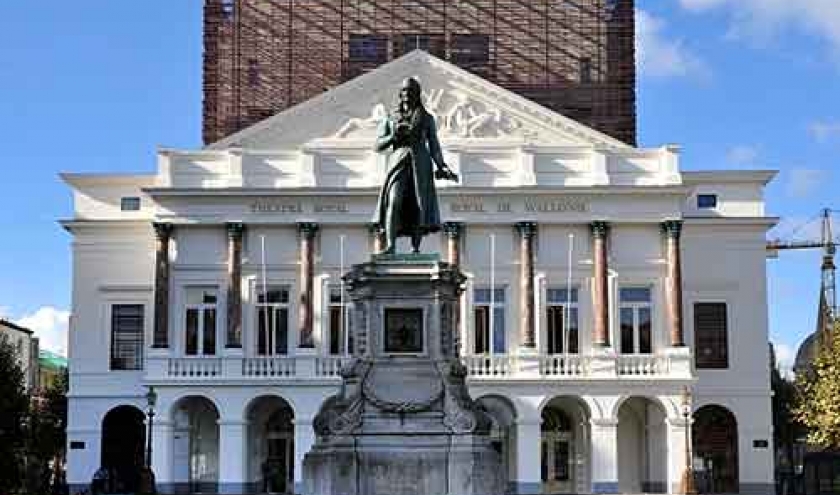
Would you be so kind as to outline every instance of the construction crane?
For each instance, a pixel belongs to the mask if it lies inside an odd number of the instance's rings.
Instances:
[[[821,211],[820,215],[793,230],[786,241],[779,239],[772,240],[767,243],[768,252],[775,254],[780,250],[823,249],[821,271],[821,287],[818,320],[818,330],[825,330],[834,320],[837,315],[837,307],[835,273],[836,269],[834,260],[838,243],[833,237],[832,216],[836,211],[826,208]],[[820,241],[810,239],[804,240],[792,240],[795,234],[804,230],[815,221],[821,222],[820,229]]]

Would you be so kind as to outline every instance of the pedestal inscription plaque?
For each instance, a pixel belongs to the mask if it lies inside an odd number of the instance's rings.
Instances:
[[[420,354],[424,352],[424,339],[423,312],[421,308],[385,308],[384,313],[384,352],[394,354]]]
[[[354,266],[345,277],[354,308],[351,329],[355,344],[353,360],[342,370],[342,385],[340,393],[326,400],[313,422],[318,440],[303,460],[305,495],[502,495],[505,491],[502,464],[489,436],[491,421],[470,397],[466,385],[466,369],[458,356],[453,315],[465,278],[456,267],[425,255],[401,255],[399,259],[376,257],[370,262]]]

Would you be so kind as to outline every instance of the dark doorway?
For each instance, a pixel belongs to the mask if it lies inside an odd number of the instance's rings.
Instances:
[[[701,408],[695,412],[692,433],[694,457],[702,459],[702,469],[696,470],[697,483],[700,493],[738,493],[739,489],[738,462],[738,441],[737,422],[735,417],[730,411],[723,407],[715,405],[709,405]]]
[[[132,406],[119,406],[109,411],[103,420],[102,426],[101,455],[101,466],[108,471],[109,482],[112,492],[121,493],[135,493],[138,487],[140,471],[143,466],[144,460],[145,426],[143,412]]]

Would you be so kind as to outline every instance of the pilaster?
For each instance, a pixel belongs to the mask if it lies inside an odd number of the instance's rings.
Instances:
[[[520,289],[519,293],[520,321],[520,327],[522,332],[520,345],[522,350],[528,353],[535,352],[536,348],[534,308],[534,239],[537,233],[537,223],[528,221],[516,223],[516,228],[519,234],[520,252]]]
[[[447,243],[447,256],[448,262],[456,266],[460,266],[461,262],[461,246],[464,229],[464,224],[460,222],[447,222],[443,224],[443,230]]]
[[[155,269],[154,304],[154,322],[152,347],[158,349],[165,349],[169,347],[169,333],[168,329],[169,311],[170,257],[170,241],[173,228],[172,224],[166,223],[153,223],[156,239]]]
[[[681,347],[685,346],[683,323],[681,252],[680,240],[682,227],[682,220],[670,220],[662,223],[662,230],[665,237],[666,247],[667,271],[666,284],[667,282],[666,299],[669,331],[671,346],[676,347]]]
[[[219,420],[219,484],[218,488],[220,494],[239,494],[246,493],[245,488],[246,471],[245,451],[247,424],[240,420]]]
[[[242,252],[242,243],[244,228],[243,223],[228,223],[226,227],[228,238],[227,289],[227,318],[226,347],[230,349],[242,349],[242,299],[241,290],[242,268],[241,264]]]
[[[594,268],[593,279],[594,284],[593,315],[593,347],[609,347],[610,343],[609,334],[609,310],[608,277],[607,242],[609,233],[609,223],[602,221],[597,221],[590,224],[593,247]]]
[[[539,419],[519,419],[516,423],[516,454],[517,458],[516,469],[517,479],[511,480],[515,485],[515,493],[530,494],[542,493],[541,454],[541,428]]]
[[[313,330],[313,319],[314,307],[313,303],[314,283],[314,250],[315,238],[320,226],[315,223],[299,223],[298,226],[300,247],[299,248],[300,275],[299,282],[299,306],[298,310],[299,318],[299,334],[298,347],[304,349],[310,349],[314,350],[315,344]]]
[[[618,423],[617,419],[591,419],[591,426],[592,493],[618,493]]]

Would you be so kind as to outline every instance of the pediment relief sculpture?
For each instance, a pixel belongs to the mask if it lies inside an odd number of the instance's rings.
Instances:
[[[459,138],[463,139],[478,138],[519,138],[527,140],[537,139],[539,133],[536,129],[530,128],[525,122],[499,107],[479,100],[460,89],[452,89],[446,90],[441,88],[423,92],[424,107],[435,118],[438,128],[438,133],[441,138]],[[374,105],[369,115],[364,117],[354,117],[347,120],[334,135],[333,138],[345,139],[364,139],[373,137],[379,125],[389,115],[384,103],[380,102]]]

